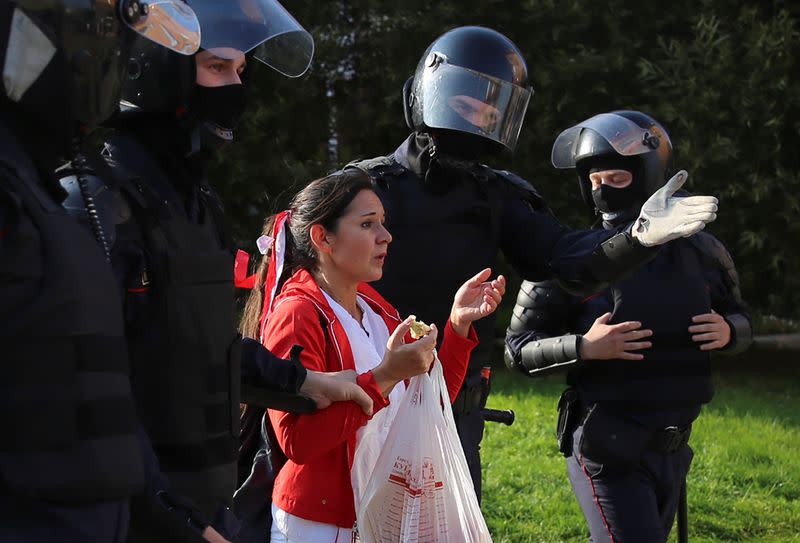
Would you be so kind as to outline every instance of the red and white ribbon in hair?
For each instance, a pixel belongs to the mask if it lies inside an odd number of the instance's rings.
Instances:
[[[235,255],[234,272],[234,284],[236,288],[251,289],[255,288],[256,274],[248,275],[250,254],[240,249]],[[261,255],[266,255],[274,240],[272,237],[263,235],[256,240],[256,244]]]
[[[264,331],[267,320],[272,311],[278,285],[278,280],[281,276],[283,272],[286,253],[286,232],[287,224],[291,216],[291,210],[286,210],[277,214],[274,222],[272,236],[274,240],[270,249],[270,256],[267,273],[264,284],[264,294],[261,317],[259,324],[259,341],[263,343],[264,337]]]

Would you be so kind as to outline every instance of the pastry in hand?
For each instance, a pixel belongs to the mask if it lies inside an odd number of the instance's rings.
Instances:
[[[421,338],[428,334],[431,330],[431,327],[421,321],[418,321],[414,315],[409,315],[413,320],[411,324],[410,331],[411,337],[416,340]]]

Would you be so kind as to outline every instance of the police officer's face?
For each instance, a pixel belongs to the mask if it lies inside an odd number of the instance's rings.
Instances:
[[[493,106],[477,99],[466,95],[457,95],[446,98],[448,105],[460,116],[473,125],[485,131],[490,132],[494,130],[500,116],[499,110]]]
[[[221,49],[205,50],[195,54],[196,64],[196,81],[198,85],[208,87],[216,87],[242,83],[241,76],[246,66],[245,54],[232,49],[219,48]]]
[[[393,237],[384,226],[385,214],[381,201],[373,191],[364,189],[358,193],[339,220],[338,226],[335,232],[325,232],[325,243],[318,247],[320,251],[320,267],[323,272],[333,272],[347,281],[356,283],[374,281],[382,277],[384,263],[387,253],[387,248]]]
[[[616,169],[612,170],[604,170],[590,173],[589,176],[592,190],[599,189],[602,185],[606,185],[619,189],[624,188],[630,185],[633,179],[631,171]]]

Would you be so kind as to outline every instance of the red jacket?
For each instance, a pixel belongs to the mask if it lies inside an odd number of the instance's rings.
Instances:
[[[273,410],[268,413],[280,445],[289,460],[276,477],[272,500],[280,508],[301,518],[351,529],[356,519],[350,475],[354,452],[356,431],[369,419],[355,402],[337,402],[327,408],[308,415],[295,415]],[[326,372],[355,369],[354,359],[344,329],[311,275],[304,269],[294,274],[284,285],[266,325],[265,346],[277,356],[288,358],[291,347],[296,343],[304,347],[300,357],[302,363],[310,370]],[[457,335],[448,321],[439,353],[451,400],[455,399],[464,378],[471,350],[477,345],[477,336],[471,326],[468,339]],[[376,313],[382,316],[390,333],[403,321],[397,311],[367,284],[361,284],[357,290]],[[375,413],[389,403],[382,395],[370,371],[358,377],[358,383],[373,399]]]

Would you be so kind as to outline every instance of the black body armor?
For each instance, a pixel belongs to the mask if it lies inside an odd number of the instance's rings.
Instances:
[[[11,135],[0,124],[0,197],[11,203],[0,261],[0,344],[3,362],[0,461],[0,484],[4,491],[51,503],[76,504],[126,498],[142,490],[144,483],[144,471],[129,378],[128,358],[124,340],[122,313],[111,268],[91,234],[68,215],[46,190],[37,171]]]
[[[144,426],[152,441],[162,469],[176,492],[191,499],[205,515],[212,517],[219,506],[230,504],[236,483],[236,458],[239,432],[240,362],[239,339],[234,325],[233,290],[233,254],[222,227],[221,204],[209,187],[200,183],[196,220],[190,219],[181,196],[148,150],[132,136],[121,132],[108,143],[109,164],[119,175],[120,188],[130,206],[135,229],[128,225],[127,232],[138,231],[147,257],[144,290],[149,290],[144,314],[137,315],[141,322],[129,322],[128,337],[131,353],[133,387]],[[134,508],[134,529],[138,518]]]

